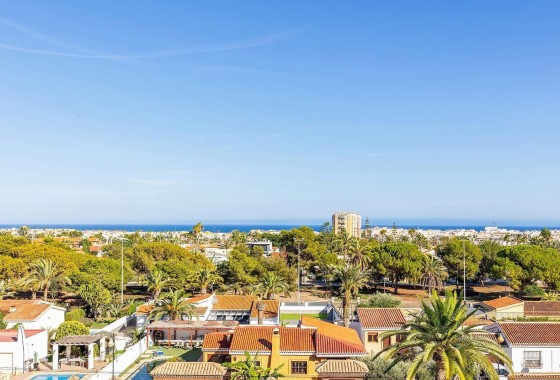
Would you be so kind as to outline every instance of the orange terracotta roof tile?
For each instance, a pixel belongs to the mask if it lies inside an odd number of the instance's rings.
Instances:
[[[527,317],[535,316],[538,317],[560,317],[560,301],[524,301],[524,316]]]
[[[242,295],[216,295],[216,302],[213,306],[213,310],[251,310],[252,305],[254,301],[258,300],[258,296]]]
[[[141,314],[148,314],[153,310],[154,306],[155,305],[151,305],[143,304],[145,305],[140,305],[137,309],[136,313]]]
[[[483,302],[483,304],[489,307],[494,309],[498,309],[523,303],[523,301],[513,297],[505,296],[506,297],[502,297],[486,301]]]
[[[356,360],[327,360],[319,364],[316,368],[316,372],[321,375],[332,374],[354,374],[363,375],[369,372],[367,365],[363,362]]]
[[[363,329],[397,329],[402,327],[406,322],[405,318],[401,310],[397,308],[358,308],[357,310],[358,318]]]
[[[317,356],[363,356],[367,354],[361,342],[358,344],[335,338],[322,334],[318,332],[316,335],[316,348]]]
[[[167,362],[158,366],[151,371],[150,375],[156,378],[159,377],[177,377],[181,378],[188,377],[202,377],[206,378],[211,377],[222,379],[228,370],[218,363],[210,362]]]
[[[210,350],[214,351],[223,350],[229,350],[232,336],[233,334],[230,332],[215,332],[211,333],[205,334],[202,348],[204,350]]]
[[[280,352],[315,352],[313,336],[313,331],[304,329],[273,326],[240,326],[234,331],[231,342],[230,351],[241,352],[247,351],[250,352],[270,352],[272,348],[272,340],[273,330],[277,327],[280,331]]]
[[[263,312],[265,318],[274,318],[278,317],[279,309],[279,300],[262,300],[260,301],[253,301],[251,309],[251,314],[249,315],[253,318],[258,318],[258,311],[256,307],[257,303],[260,302],[264,304],[265,308]]]
[[[512,379],[521,380],[560,380],[560,373],[556,372],[555,373],[551,372],[550,373],[546,372],[541,372],[543,373],[516,373],[512,376],[511,374],[508,378]]]
[[[339,326],[329,322],[326,322],[316,318],[310,317],[303,315],[301,321],[301,327],[312,327],[317,328],[318,332],[326,336],[341,340],[362,346],[362,342],[359,336],[355,330],[341,326]]]
[[[504,322],[499,323],[500,329],[503,333],[508,341],[514,346],[560,346],[560,323],[548,322]]]
[[[481,318],[471,317],[466,320],[463,324],[464,327],[478,325],[485,326],[490,325],[495,323],[496,322],[490,319],[485,319]]]
[[[4,321],[7,322],[34,321],[53,305],[45,302],[34,300],[0,300],[0,310],[4,315]],[[10,312],[13,306],[16,310],[14,312]]]

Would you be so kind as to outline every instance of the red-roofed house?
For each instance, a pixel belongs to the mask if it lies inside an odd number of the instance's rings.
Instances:
[[[48,339],[47,330],[29,329],[25,330],[21,327],[17,329],[0,330],[0,373],[7,373],[14,374],[21,373],[24,367],[26,371],[30,369],[34,361],[35,356],[39,359],[43,359],[47,357],[48,343]]]
[[[522,318],[524,315],[524,302],[521,300],[513,297],[507,296],[491,299],[493,300],[484,301],[481,305],[487,312],[488,317],[495,320],[510,319]]]
[[[257,357],[260,366],[267,368],[275,368],[282,366],[279,371],[284,377],[304,379],[308,380],[326,378],[317,370],[335,358],[337,363],[324,367],[323,373],[327,374],[329,378],[363,379],[367,370],[363,366],[353,363],[352,357],[362,357],[367,355],[356,332],[350,329],[307,317],[298,327],[264,326],[239,326],[232,332],[209,333],[205,336],[202,349],[204,362],[237,362],[245,359],[245,352]]]
[[[0,311],[4,316],[3,320],[7,323],[7,327],[10,328],[16,325],[21,325],[26,329],[56,329],[60,324],[64,322],[65,308],[57,306],[51,303],[40,300],[0,300]]]
[[[560,378],[560,323],[556,322],[499,322],[486,328],[490,332],[497,333],[499,337],[505,352],[512,358],[514,374],[515,378],[547,379],[552,378]]]
[[[388,337],[381,340],[381,334],[388,331],[400,329],[406,321],[401,309],[395,308],[358,308],[357,313],[359,321],[357,327],[358,333],[367,351],[374,354],[396,342],[399,336]]]

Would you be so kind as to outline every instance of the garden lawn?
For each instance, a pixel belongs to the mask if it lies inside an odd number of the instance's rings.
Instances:
[[[298,320],[300,319],[300,315],[299,313],[293,314],[283,313],[280,315],[280,319],[281,323],[283,321]],[[313,314],[301,314],[301,315],[316,318],[323,320],[327,320],[328,316],[327,313],[317,313]]]
[[[180,348],[170,348],[153,346],[149,348],[152,350],[162,351],[164,356],[178,357],[185,361],[193,362],[198,361],[202,354],[201,348],[195,348],[187,350]]]

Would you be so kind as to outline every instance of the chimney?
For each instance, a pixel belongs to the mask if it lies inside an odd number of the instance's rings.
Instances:
[[[258,314],[258,325],[262,325],[263,324],[264,316],[265,304],[262,302],[257,300],[256,307]]]
[[[280,331],[279,327],[275,327],[272,332],[271,345],[271,351],[270,368],[275,368],[279,366],[280,364]]]
[[[14,313],[18,310],[17,309],[15,305],[11,305],[13,306],[10,306],[9,311],[9,313]]]

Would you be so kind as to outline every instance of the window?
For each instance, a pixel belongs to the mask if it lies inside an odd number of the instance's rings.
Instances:
[[[401,334],[397,334],[396,337],[396,342],[398,342],[399,343],[404,341],[404,336]]]
[[[254,363],[255,366],[259,366],[260,368],[261,364],[261,361],[259,360],[255,360]]]
[[[367,341],[370,342],[378,342],[379,340],[379,334],[377,333],[373,333],[371,332],[367,334]]]
[[[526,368],[542,368],[541,351],[524,351],[524,357],[523,366]]]
[[[307,374],[307,362],[305,361],[292,361],[291,364],[291,374]]]

